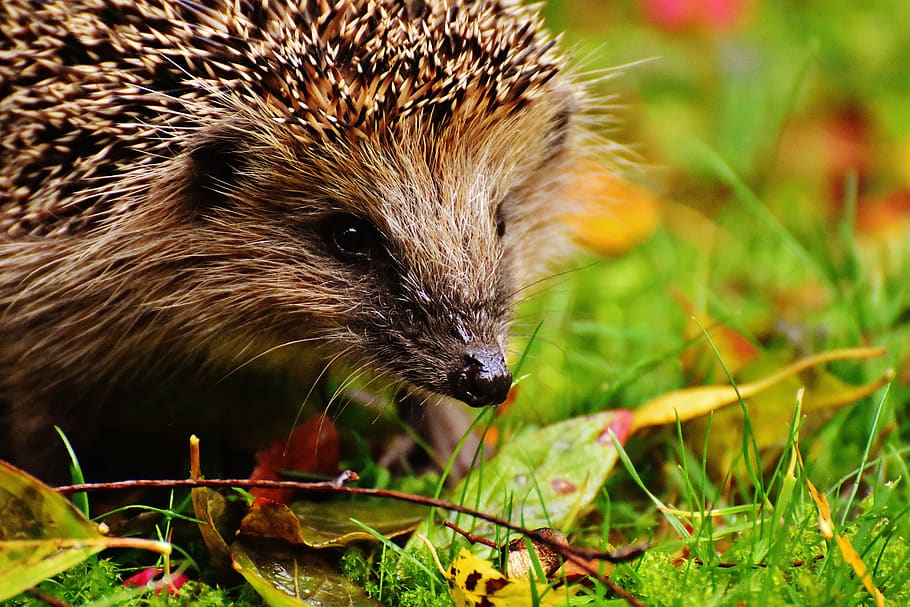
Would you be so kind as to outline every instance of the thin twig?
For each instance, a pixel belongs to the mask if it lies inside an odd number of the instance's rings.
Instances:
[[[386,489],[353,487],[343,484],[349,480],[357,480],[357,474],[352,471],[346,471],[333,481],[313,482],[236,479],[209,479],[133,480],[114,482],[78,484],[58,487],[56,491],[66,494],[83,491],[116,490],[142,488],[165,488],[170,489],[182,487],[197,488],[254,488],[291,489],[306,492],[347,494],[398,500],[460,513],[477,518],[510,530],[538,541],[604,584],[634,607],[642,607],[642,603],[599,572],[589,561],[607,561],[613,563],[625,562],[639,557],[648,549],[646,545],[634,545],[611,551],[592,550],[558,542],[545,534],[522,527],[502,518],[443,500]]]

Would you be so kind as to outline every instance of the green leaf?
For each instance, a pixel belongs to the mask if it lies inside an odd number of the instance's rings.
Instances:
[[[41,581],[73,566],[102,550],[104,546],[96,525],[88,520],[66,499],[44,484],[4,462],[0,462],[0,601],[21,593]]]
[[[97,525],[86,518],[64,497],[43,483],[5,462],[0,461],[0,601],[17,595],[38,583],[77,564],[108,547],[136,547],[152,549],[162,553],[170,553],[170,544],[131,538],[112,538],[101,535]]]
[[[250,510],[243,518],[238,534],[243,536],[273,539],[294,545],[303,545],[313,548],[341,547],[356,541],[376,541],[376,535],[366,532],[363,527],[371,529],[380,535],[391,538],[412,531],[426,517],[426,507],[403,502],[370,500],[358,502],[298,502],[290,506],[269,500],[256,500]]]
[[[233,566],[262,597],[265,602],[272,607],[324,606],[367,607],[381,607],[381,603],[367,596],[364,591],[323,560],[306,552],[270,543],[264,550],[251,542],[240,540],[232,545]]]
[[[392,538],[414,530],[426,516],[428,509],[424,506],[390,500],[367,500],[369,501],[324,503],[300,502],[291,504],[291,509],[300,521],[301,538],[304,544],[313,548],[340,547],[356,541],[376,541],[376,537],[363,529],[366,527],[385,537]]]
[[[626,439],[633,415],[627,410],[614,410],[575,418],[523,434],[506,443],[495,457],[476,469],[453,490],[452,495],[463,505],[488,513],[501,516],[530,529],[542,527],[566,528],[589,507],[613,469],[618,456],[608,431],[612,431],[622,442]],[[452,543],[454,531],[425,521],[417,531],[441,551]],[[446,515],[461,527],[480,537],[495,539],[496,532],[491,523],[476,521],[468,523],[459,520],[460,515]]]

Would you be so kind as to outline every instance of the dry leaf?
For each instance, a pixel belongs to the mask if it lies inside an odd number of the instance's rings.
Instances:
[[[649,426],[668,424],[695,419],[739,401],[740,397],[747,399],[804,370],[837,360],[864,359],[883,355],[885,351],[880,348],[851,348],[824,352],[801,359],[776,372],[754,382],[740,384],[735,388],[731,386],[702,386],[675,391],[657,397],[647,402],[635,410],[631,433]],[[889,381],[893,377],[893,373],[887,373],[880,378],[864,386],[857,387],[849,393],[851,399],[859,398],[873,392]]]
[[[520,537],[511,541],[504,550],[505,571],[513,578],[529,578],[539,565],[546,579],[550,580],[561,564],[561,557],[548,546],[533,538]],[[558,530],[547,528],[538,528],[535,532],[563,545],[569,545],[566,537]]]
[[[861,557],[853,547],[849,539],[842,535],[835,532],[835,525],[832,518],[829,504],[825,495],[818,492],[813,484],[806,475],[806,483],[813,500],[819,509],[819,530],[823,537],[829,541],[833,539],[846,562],[850,565],[869,593],[874,599],[877,607],[884,607],[885,599],[880,590],[874,585],[871,574]],[[800,465],[802,461],[800,457]]]

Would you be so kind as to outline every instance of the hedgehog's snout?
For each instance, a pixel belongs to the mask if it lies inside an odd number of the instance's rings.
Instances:
[[[512,375],[499,348],[485,346],[468,349],[460,360],[461,366],[449,374],[449,381],[453,396],[473,407],[480,407],[505,401],[512,383]]]

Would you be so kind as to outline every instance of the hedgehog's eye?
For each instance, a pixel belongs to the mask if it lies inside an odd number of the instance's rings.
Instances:
[[[351,262],[369,260],[375,258],[382,250],[381,238],[378,231],[371,223],[352,214],[342,213],[329,217],[325,223],[325,234],[334,254],[340,259]]]
[[[497,236],[501,238],[504,236],[506,228],[506,224],[505,220],[503,216],[502,207],[502,203],[497,207],[496,214],[496,230]]]

